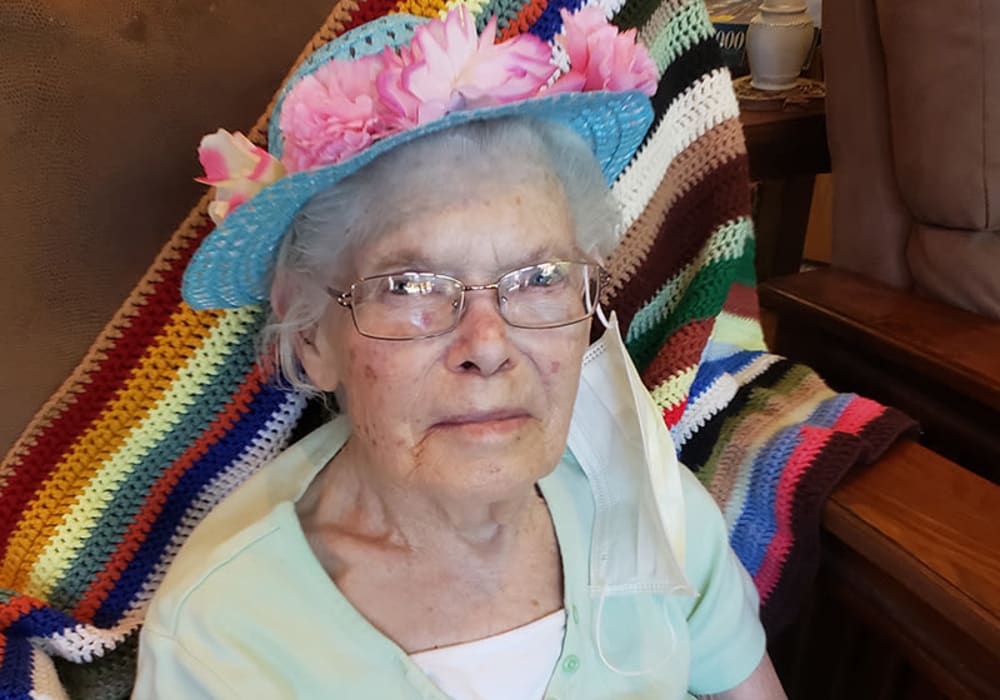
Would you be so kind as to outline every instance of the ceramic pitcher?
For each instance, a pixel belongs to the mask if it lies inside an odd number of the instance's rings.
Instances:
[[[794,86],[812,44],[814,33],[814,25],[806,10],[806,3],[801,0],[764,0],[757,15],[751,21],[747,31],[747,54],[751,71],[751,85],[757,89],[773,91],[785,90]]]

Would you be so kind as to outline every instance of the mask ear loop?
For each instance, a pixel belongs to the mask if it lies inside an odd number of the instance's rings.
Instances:
[[[599,320],[603,325],[605,329],[610,328],[611,322],[605,314],[603,309],[601,305],[597,304],[595,308],[595,313]]]
[[[594,306],[596,315],[606,330],[610,327],[611,324],[609,318],[605,314],[603,309],[598,301]],[[585,301],[588,308],[594,301],[591,295],[591,288],[588,282],[585,289]],[[604,275],[603,270],[598,273],[598,290],[601,288]],[[589,276],[589,270],[586,274]]]
[[[668,615],[664,614],[666,626],[670,634],[670,641],[669,652],[665,653],[662,659],[646,669],[635,671],[627,671],[619,668],[611,663],[604,652],[601,634],[604,606],[608,593],[602,589],[597,609],[594,634],[598,654],[600,659],[609,670],[619,675],[627,677],[636,677],[648,674],[667,664],[676,650],[677,644],[676,633]]]

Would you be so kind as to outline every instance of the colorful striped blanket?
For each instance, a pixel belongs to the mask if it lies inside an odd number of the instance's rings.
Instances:
[[[255,361],[253,338],[263,319],[260,308],[195,313],[181,302],[179,288],[184,266],[209,227],[205,198],[184,222],[73,375],[44,406],[0,467],[0,698],[127,697],[131,686],[137,635],[147,604],[187,534],[216,503],[287,444],[305,406],[302,397],[269,386]],[[900,413],[854,395],[834,393],[811,371],[765,351],[756,299],[747,161],[736,101],[702,0],[600,0],[621,27],[637,27],[662,73],[655,104],[657,119],[645,143],[614,189],[629,228],[608,266],[614,281],[608,302],[619,314],[629,349],[675,437],[682,459],[708,486],[725,513],[733,545],[760,588],[763,620],[773,633],[791,616],[817,565],[820,504],[843,473],[853,464],[873,460],[911,423]],[[549,41],[560,28],[559,8],[580,6],[580,0],[469,0],[480,24],[495,13],[505,36],[527,30]],[[340,0],[312,46],[391,10],[433,16],[455,0]],[[266,114],[250,135],[260,143],[266,136]]]

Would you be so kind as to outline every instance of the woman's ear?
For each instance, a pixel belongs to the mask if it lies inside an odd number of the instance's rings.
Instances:
[[[294,341],[295,351],[303,368],[314,387],[324,392],[334,392],[339,386],[339,374],[336,367],[336,356],[327,338],[327,334],[314,329],[309,331],[302,331],[296,334]]]
[[[332,392],[338,387],[339,379],[335,364],[336,357],[325,334],[315,327],[297,332],[293,339],[293,347],[300,364],[315,388],[325,392]],[[270,292],[270,302],[272,310],[280,321],[284,321],[292,300],[296,294],[302,294],[303,290],[294,288],[298,284],[293,276],[281,270],[277,270]]]
[[[279,320],[283,320],[288,310],[291,296],[291,288],[293,281],[290,275],[280,269],[275,271],[275,276],[270,287],[269,301],[272,310]]]

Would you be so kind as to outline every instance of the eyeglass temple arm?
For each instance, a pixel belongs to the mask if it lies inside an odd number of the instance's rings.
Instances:
[[[350,308],[352,303],[352,295],[350,291],[343,291],[330,287],[326,287],[325,290],[339,305],[346,308]]]

